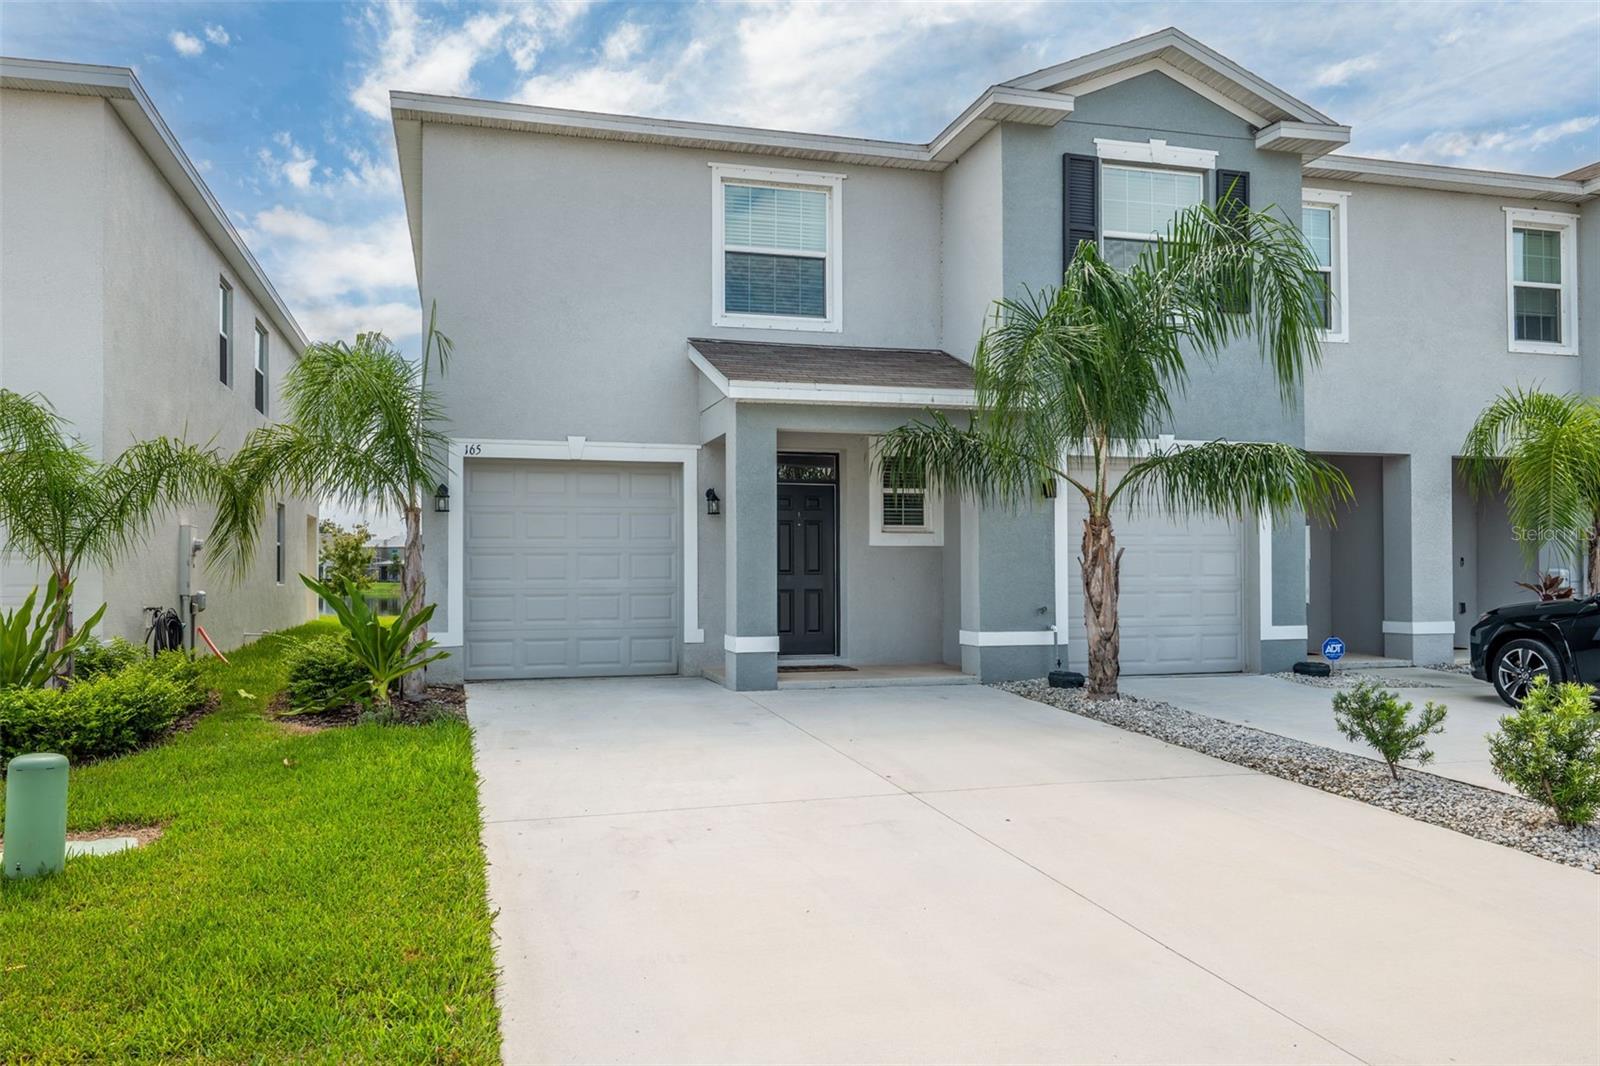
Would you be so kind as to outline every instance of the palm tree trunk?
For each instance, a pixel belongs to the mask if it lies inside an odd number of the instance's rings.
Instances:
[[[1593,595],[1600,594],[1600,516],[1597,516],[1588,534],[1587,555],[1587,581],[1589,594]]]
[[[71,577],[70,571],[54,570],[53,577],[62,593],[64,605],[56,631],[54,641],[55,650],[59,652],[67,647],[74,633],[74,622],[72,602],[66,591],[70,589]],[[72,676],[74,664],[71,656],[59,660],[51,681],[52,687],[63,687],[66,680]]]
[[[1092,697],[1115,697],[1118,693],[1120,638],[1118,610],[1121,552],[1116,546],[1114,533],[1108,516],[1092,516],[1084,521],[1080,563],[1082,569],[1085,601],[1084,616],[1088,641],[1088,667],[1087,692]]]
[[[423,546],[421,536],[421,507],[409,501],[404,510],[406,537],[404,560],[401,577],[402,585],[402,600],[411,604],[413,611],[424,606],[425,588],[422,557]],[[424,670],[415,670],[401,679],[401,694],[408,699],[419,699],[425,690]],[[421,626],[411,636],[407,647],[413,647],[427,637],[427,626]]]

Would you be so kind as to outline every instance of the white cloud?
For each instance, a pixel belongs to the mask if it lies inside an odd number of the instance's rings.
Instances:
[[[623,22],[616,27],[603,44],[602,52],[606,61],[612,64],[626,63],[637,54],[645,43],[645,30],[635,22]]]
[[[1365,55],[1344,60],[1322,67],[1312,80],[1312,85],[1321,88],[1335,87],[1345,85],[1353,76],[1375,70],[1378,66],[1377,56]]]
[[[205,51],[205,44],[198,38],[182,31],[175,30],[169,36],[169,41],[178,54],[187,58],[197,57]]]
[[[1600,115],[1585,115],[1537,126],[1529,124],[1515,127],[1472,130],[1443,130],[1431,133],[1419,141],[1403,143],[1391,153],[1394,157],[1419,161],[1475,166],[1493,166],[1498,158],[1535,152],[1565,139],[1582,135],[1600,126]]]
[[[231,41],[231,37],[227,30],[220,25],[212,24],[207,24],[204,29],[204,34],[207,41],[219,47],[227,47]]]
[[[274,142],[284,149],[284,155],[280,157],[264,146],[258,152],[258,159],[267,170],[273,182],[287,181],[292,187],[303,191],[312,189],[318,161],[316,157],[296,142],[287,131],[280,131],[273,136]]]
[[[377,35],[374,60],[350,95],[352,102],[368,115],[385,120],[389,117],[389,91],[409,90],[469,96],[475,88],[471,73],[478,63],[503,46],[503,32],[514,18],[510,13],[500,12],[473,15],[458,27],[448,29],[420,16],[416,8],[407,4],[393,4],[367,10],[365,18],[369,31]]]
[[[421,311],[415,301],[364,302],[359,301],[310,306],[297,313],[296,319],[310,340],[353,340],[358,333],[378,331],[397,343],[421,334]]]

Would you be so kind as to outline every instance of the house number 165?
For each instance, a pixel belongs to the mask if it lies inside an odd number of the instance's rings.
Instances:
[[[463,446],[463,456],[479,456],[482,452],[483,446],[479,443],[470,443]]]

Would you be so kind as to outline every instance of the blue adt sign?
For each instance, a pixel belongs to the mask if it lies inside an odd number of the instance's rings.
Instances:
[[[1322,656],[1330,662],[1336,662],[1345,655],[1345,645],[1341,638],[1330,636],[1322,643]]]

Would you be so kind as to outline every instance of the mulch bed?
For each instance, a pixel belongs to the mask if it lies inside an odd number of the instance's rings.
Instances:
[[[387,722],[404,725],[426,724],[447,717],[466,720],[466,695],[463,685],[431,685],[426,687],[422,700],[413,700],[397,697],[391,701]],[[354,703],[321,711],[297,713],[289,707],[285,694],[280,692],[269,702],[268,715],[295,732],[312,732],[356,725],[370,712],[363,704]]]

